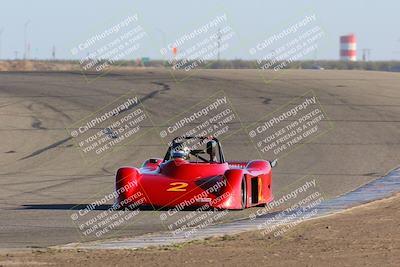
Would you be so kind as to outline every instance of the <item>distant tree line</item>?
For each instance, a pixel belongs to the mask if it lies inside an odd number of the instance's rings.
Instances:
[[[352,62],[333,60],[322,60],[314,61],[309,60],[305,61],[295,61],[287,64],[283,69],[331,69],[352,70],[350,69],[359,70],[389,71],[400,71],[400,61],[360,61]],[[204,62],[199,64],[199,68],[212,69],[254,69],[263,67],[263,63],[259,64],[254,60],[244,60],[237,59],[233,60],[219,60],[221,61],[213,60]],[[151,60],[144,65],[154,67],[172,67],[172,65],[165,61],[159,60]],[[131,62],[123,61],[120,65],[125,66],[129,65],[133,66],[137,65],[137,62]],[[270,69],[280,64],[280,62],[276,62]],[[192,62],[188,62],[186,65],[190,64]]]
[[[400,72],[400,61],[360,61],[352,62],[333,60],[305,60],[303,61],[295,61],[288,63],[286,63],[282,69],[328,69],[351,70],[362,70],[385,71],[393,71]],[[197,62],[196,68],[211,69],[261,69],[264,63],[258,63],[254,60],[247,60],[235,59],[233,60],[213,60],[205,61],[201,63]],[[161,67],[173,67],[173,64],[167,62],[162,60],[147,60],[143,62],[140,60],[122,60],[114,63],[114,65],[120,66]],[[79,60],[37,60],[39,61],[53,63],[62,63],[79,64]],[[271,69],[283,62],[277,62],[267,69]],[[188,61],[185,66],[193,63],[196,61]]]

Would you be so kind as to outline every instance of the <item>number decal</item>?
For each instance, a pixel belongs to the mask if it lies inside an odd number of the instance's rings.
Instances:
[[[182,192],[186,191],[186,187],[189,185],[187,183],[179,182],[173,182],[175,183],[170,183],[170,186],[173,186],[168,189],[167,190],[167,191],[178,192]]]

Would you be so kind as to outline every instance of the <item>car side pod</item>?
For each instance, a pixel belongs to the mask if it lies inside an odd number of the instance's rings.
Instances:
[[[127,167],[122,167],[118,169],[116,176],[115,188],[115,192],[117,196],[117,199],[115,205],[119,208],[127,207],[130,204],[136,200],[132,199],[138,190],[138,180],[140,177],[140,173],[137,168]]]
[[[220,200],[216,206],[217,208],[233,210],[239,210],[243,209],[247,206],[246,185],[246,181],[243,169],[231,169],[224,172],[224,176],[226,180],[226,185],[223,189],[220,195]]]
[[[271,163],[270,161],[260,160],[254,160],[249,162],[245,168],[250,176],[248,178],[248,193],[252,195],[252,196],[249,202],[252,202],[252,206],[257,205],[264,205],[269,202],[273,200],[272,187],[272,169],[276,164],[276,160]]]

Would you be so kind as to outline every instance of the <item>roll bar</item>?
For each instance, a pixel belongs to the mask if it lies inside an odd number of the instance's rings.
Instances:
[[[214,137],[200,136],[178,136],[173,139],[169,146],[166,154],[164,157],[163,162],[164,162],[170,159],[172,149],[175,148],[176,143],[177,144],[179,144],[179,140],[183,140],[196,139],[203,141],[204,140],[216,141],[219,153],[219,163],[225,163],[224,152],[223,154],[222,146],[218,139]]]

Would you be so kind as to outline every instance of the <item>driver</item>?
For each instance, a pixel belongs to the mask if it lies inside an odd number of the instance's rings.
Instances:
[[[172,150],[171,157],[172,159],[176,159],[178,158],[186,160],[190,159],[189,158],[190,150],[188,147],[184,147],[178,146]]]

